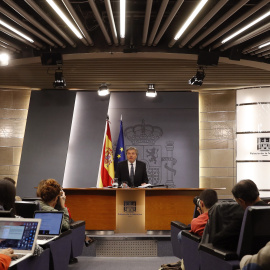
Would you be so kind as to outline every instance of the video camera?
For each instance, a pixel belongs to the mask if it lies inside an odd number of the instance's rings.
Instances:
[[[201,197],[197,196],[193,198],[193,203],[198,207],[201,209],[200,202],[200,198]]]

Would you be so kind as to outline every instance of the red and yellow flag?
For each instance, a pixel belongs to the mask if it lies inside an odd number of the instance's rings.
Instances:
[[[109,122],[107,119],[106,124],[106,128],[105,132],[103,148],[101,157],[100,170],[98,179],[97,183],[97,187],[105,187],[110,186],[112,185],[112,181],[114,177],[114,170],[113,151],[112,142],[110,129]]]

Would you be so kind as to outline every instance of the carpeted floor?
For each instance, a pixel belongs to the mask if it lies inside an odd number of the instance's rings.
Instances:
[[[78,263],[70,265],[68,268],[74,270],[117,270],[154,270],[158,270],[162,264],[174,263],[180,260],[176,257],[119,257],[86,257],[78,257]]]

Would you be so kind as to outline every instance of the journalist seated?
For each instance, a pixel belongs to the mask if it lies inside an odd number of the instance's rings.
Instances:
[[[70,228],[69,221],[69,214],[67,209],[65,205],[65,201],[66,197],[64,192],[61,190],[61,186],[60,185],[56,180],[52,179],[48,179],[43,185],[40,190],[40,194],[42,201],[40,202],[40,206],[41,210],[46,211],[58,211],[55,207],[59,199],[60,208],[59,210],[64,212],[64,215],[62,223],[62,230],[67,230]]]
[[[243,218],[244,214],[244,210],[249,206],[268,206],[265,202],[260,199],[258,189],[256,185],[253,181],[249,179],[245,179],[238,182],[232,189],[232,193],[237,203],[219,203],[209,211],[209,221],[207,227],[207,232],[204,236],[201,243],[212,243],[215,247],[222,248],[228,250],[235,251],[237,247],[239,237]]]
[[[191,228],[190,232],[191,232],[200,236],[202,236],[204,231],[204,229],[209,218],[208,213],[209,209],[218,201],[218,197],[216,191],[212,189],[207,189],[203,191],[202,191],[199,197],[194,197],[194,202],[200,215],[197,217],[192,219],[191,224]],[[178,235],[178,239],[181,243],[181,231]]]

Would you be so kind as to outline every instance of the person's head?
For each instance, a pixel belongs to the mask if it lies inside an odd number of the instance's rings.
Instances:
[[[127,160],[131,163],[133,163],[136,159],[138,155],[138,150],[134,147],[130,147],[126,149],[126,154]]]
[[[235,185],[232,190],[232,193],[237,203],[245,209],[246,208],[252,205],[259,200],[260,200],[259,196],[259,192],[257,187],[255,183],[251,180],[249,179],[245,179],[247,180],[242,180]]]
[[[10,182],[16,186],[16,184],[15,180],[9,177],[4,177],[3,179],[10,181]]]
[[[47,180],[48,179],[44,179],[40,181],[38,186],[37,189],[36,193],[37,197],[41,197],[41,189]]]
[[[200,199],[200,206],[203,212],[203,213],[208,211],[218,200],[217,192],[215,190],[211,189],[206,189],[202,191],[199,197]]]
[[[40,190],[40,196],[42,200],[43,201],[47,204],[48,204],[54,207],[56,205],[59,195],[60,197],[61,188],[60,184],[54,179],[47,179],[44,183]]]
[[[14,184],[10,181],[6,179],[1,179],[0,182],[0,205],[7,211],[11,209],[12,207],[15,211],[15,203],[16,189]]]

